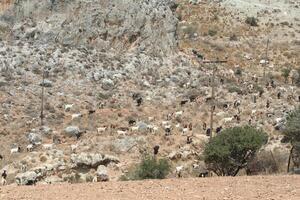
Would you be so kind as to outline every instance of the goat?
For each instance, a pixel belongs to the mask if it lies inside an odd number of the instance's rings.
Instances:
[[[99,134],[106,131],[107,129],[107,127],[105,126],[103,127],[98,127],[97,130],[98,135]]]
[[[75,153],[77,148],[78,148],[78,144],[74,145],[71,145],[71,152],[74,153]]]
[[[132,119],[131,118],[128,122],[129,126],[134,126],[132,125],[136,124],[136,120]]]
[[[127,133],[127,131],[117,130],[117,134],[120,135],[121,135],[125,136]]]
[[[139,129],[139,127],[138,126],[134,126],[129,129],[133,132],[137,132]],[[148,127],[147,126],[147,128],[148,128]]]
[[[180,178],[181,176],[182,178],[182,172],[184,168],[183,166],[177,166],[175,170],[175,172],[176,176]]]
[[[234,117],[227,117],[229,118],[224,118],[223,120],[224,124],[227,123],[231,122],[232,121]]]
[[[171,126],[167,126],[166,128],[165,126],[165,135],[167,136],[171,135]]]
[[[21,151],[21,147],[16,147],[11,149],[11,154],[20,153]]]
[[[189,100],[181,100],[180,102],[180,106],[182,106],[186,104]]]
[[[161,146],[157,145],[153,147],[153,154],[156,155],[157,155],[160,147]]]
[[[192,136],[187,136],[187,141],[186,142],[187,144],[191,144],[193,141],[193,140]]]
[[[141,97],[140,97],[136,99],[136,102],[138,107],[141,106],[142,102],[143,102],[143,98]]]
[[[35,146],[34,144],[29,144],[29,146],[28,144],[26,148],[27,152],[32,152]]]
[[[48,150],[49,150],[53,149],[54,145],[55,144],[44,144],[42,145],[43,149]]]
[[[4,158],[0,153],[0,160],[3,160]]]
[[[175,117],[177,118],[182,116],[184,111],[177,111],[179,112],[175,112]]]
[[[239,100],[235,100],[234,103],[234,108],[236,108],[241,105],[241,101]]]
[[[67,104],[63,106],[65,107],[64,108],[65,112],[69,112],[73,106],[75,104]]]
[[[182,131],[182,135],[186,135],[189,130],[189,128],[183,128]]]
[[[83,116],[81,113],[75,113],[77,114],[72,114],[72,120],[77,119]]]
[[[206,136],[210,136],[211,134],[211,128],[208,128],[206,131]]]
[[[221,132],[222,128],[222,126],[216,128],[216,133],[219,134]]]

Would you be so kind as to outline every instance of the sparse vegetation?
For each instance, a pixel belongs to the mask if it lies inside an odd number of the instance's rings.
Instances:
[[[247,166],[247,162],[253,158],[262,145],[266,143],[268,137],[266,133],[262,131],[248,126],[243,127],[237,127],[225,129],[225,130],[215,137],[206,145],[204,153],[204,160],[208,168],[214,172],[219,176],[236,176],[240,170]]]
[[[209,29],[211,30],[208,30],[208,35],[211,36],[215,36],[217,33],[217,31],[213,29]]]
[[[254,17],[247,17],[245,22],[247,22],[245,23],[251,26],[258,26],[258,19]]]
[[[238,94],[243,94],[243,91],[241,90],[242,89],[237,86],[232,85],[232,86],[229,87],[228,90],[231,94],[232,93],[236,92]]]
[[[291,68],[286,68],[282,69],[282,75],[286,84],[288,81],[289,76],[291,71]]]
[[[169,163],[166,159],[157,159],[153,157],[149,156],[145,156],[137,166],[132,168],[129,172],[121,177],[121,180],[125,181],[128,180],[134,180],[153,179],[163,179],[167,176],[170,171],[170,167],[171,167]]]

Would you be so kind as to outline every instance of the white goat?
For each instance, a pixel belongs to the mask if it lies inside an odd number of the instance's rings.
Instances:
[[[127,131],[117,130],[117,134],[120,135],[121,135],[125,136],[127,133]]]
[[[11,154],[20,153],[21,149],[20,147],[15,147],[11,149]]]
[[[26,148],[27,152],[32,152],[34,148],[34,145],[33,144],[29,144],[29,146],[28,144]]]
[[[175,117],[177,118],[182,116],[183,115],[183,111],[177,111],[179,112],[175,112]]]
[[[54,144],[43,144],[43,149],[48,150],[50,150],[54,148]]]
[[[72,114],[72,120],[77,119],[83,116],[81,113],[75,113],[77,114]]]
[[[175,170],[175,173],[177,177],[182,177],[182,172],[184,168],[183,166],[177,166]]]
[[[136,132],[140,129],[139,128],[138,126],[134,126],[130,128],[132,132]]]
[[[75,153],[77,148],[78,148],[78,144],[74,145],[72,143],[71,148],[71,152],[74,153]]]
[[[233,119],[233,117],[227,117],[229,118],[224,118],[223,120],[224,124],[227,123],[231,122]]]
[[[69,112],[73,106],[75,104],[67,104],[65,105],[64,106],[64,110],[67,112]]]
[[[107,127],[99,127],[98,126],[97,131],[98,134],[106,131],[107,129]]]

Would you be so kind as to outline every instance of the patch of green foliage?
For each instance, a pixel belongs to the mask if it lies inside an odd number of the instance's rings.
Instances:
[[[119,179],[123,181],[134,180],[153,179],[163,179],[169,174],[171,167],[167,159],[157,159],[154,157],[149,156],[145,156],[138,165],[129,170],[129,172],[124,175]]]
[[[204,155],[204,160],[206,164],[208,169],[213,171],[219,176],[235,176],[239,171],[247,166],[247,162],[253,158],[258,150],[267,142],[268,137],[266,133],[262,131],[249,126],[243,127],[235,127],[226,129],[216,136],[212,138],[210,142],[205,146]]]
[[[251,26],[258,26],[258,22],[257,18],[253,17],[247,17],[245,22],[247,22],[245,23]]]

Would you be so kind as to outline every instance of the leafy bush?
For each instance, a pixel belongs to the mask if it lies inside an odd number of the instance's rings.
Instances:
[[[215,36],[217,33],[217,31],[215,30],[210,29],[209,31],[208,29],[208,35],[211,36]]]
[[[251,26],[258,26],[258,20],[254,17],[247,17],[245,22],[247,22],[245,23]]]
[[[241,68],[237,68],[235,71],[235,75],[237,76],[241,76],[242,74],[242,69]]]
[[[232,93],[236,92],[236,93],[241,95],[242,93],[243,95],[243,92],[239,87],[235,86],[230,86],[228,89],[229,92]]]
[[[262,145],[266,143],[268,137],[266,133],[262,131],[249,126],[243,127],[237,127],[226,129],[219,134],[210,141],[206,146],[204,152],[204,160],[208,168],[220,176],[235,176],[239,171],[247,166],[247,162],[253,158]]]
[[[140,163],[126,174],[121,177],[120,179],[124,181],[129,180],[134,180],[153,179],[163,179],[169,174],[171,166],[170,166],[169,162],[165,159],[161,159],[157,160],[156,158],[149,156],[145,156]]]
[[[288,79],[288,78],[290,74],[291,70],[290,68],[286,68],[282,69],[282,75],[284,78],[286,84]]]
[[[286,137],[293,143],[294,142],[300,142],[300,107],[299,108],[295,110],[288,115],[286,124],[284,132],[283,132]]]

